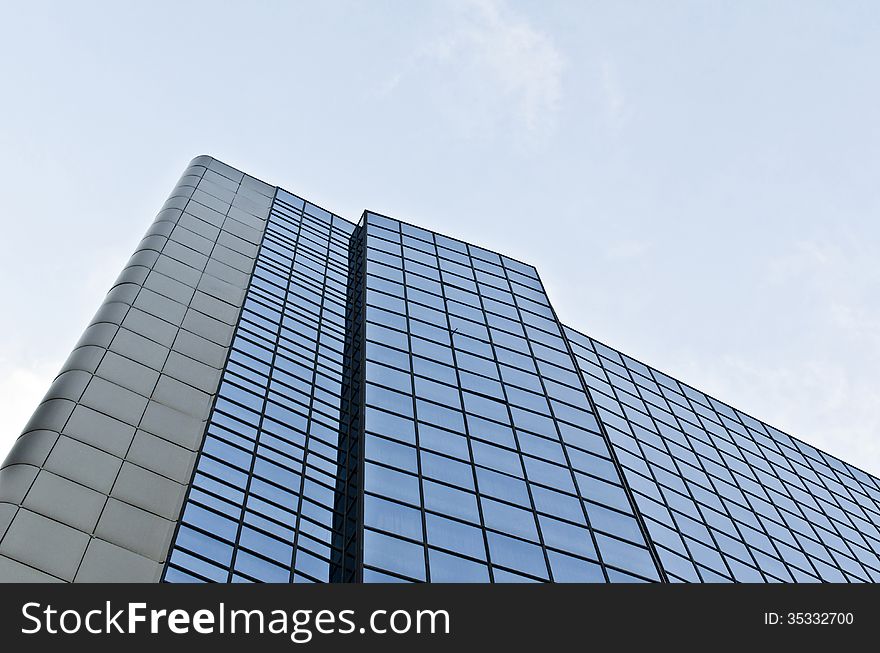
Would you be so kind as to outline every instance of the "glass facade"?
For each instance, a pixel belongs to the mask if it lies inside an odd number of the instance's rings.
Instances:
[[[877,582],[880,578],[880,484],[877,479],[572,329],[565,329],[602,421],[667,575],[672,581],[740,582]]]
[[[355,224],[205,155],[191,161],[0,469],[0,580],[98,582],[880,582],[880,480],[560,323],[534,266],[373,212]]]
[[[364,581],[414,580],[447,582],[659,580],[658,570],[594,415],[577,369],[535,269],[504,256],[371,213],[365,216],[364,386],[362,464],[362,560]]]
[[[332,555],[341,385],[342,381],[349,237],[355,226],[279,188],[274,201],[189,492],[186,499],[164,577],[166,581],[267,582],[329,582]]]
[[[535,268],[496,253],[368,211],[355,225],[277,188],[162,578],[167,582],[865,582],[880,581],[880,481],[560,323]]]

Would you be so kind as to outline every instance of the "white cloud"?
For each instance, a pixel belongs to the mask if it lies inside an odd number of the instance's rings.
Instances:
[[[605,251],[605,255],[608,260],[629,260],[641,258],[651,250],[651,244],[647,242],[638,240],[622,240],[608,245]]]
[[[844,332],[866,343],[875,351],[880,350],[880,311],[869,305],[855,305],[846,302],[832,301],[830,308],[830,315],[834,323]]]
[[[0,462],[5,457],[48,389],[54,376],[58,371],[58,364],[54,362],[42,362],[25,365],[12,365],[8,360],[0,359]]]
[[[801,278],[805,273],[814,275],[822,268],[832,263],[833,259],[837,258],[834,247],[829,244],[812,241],[802,240],[793,244],[789,251],[783,253],[768,263],[768,279],[771,283],[782,284]]]
[[[2,461],[41,401],[64,362],[118,274],[123,268],[133,247],[131,242],[119,240],[105,246],[90,248],[88,261],[63,259],[68,268],[51,269],[43,275],[30,280],[31,293],[42,293],[39,303],[30,295],[19,293],[14,296],[25,322],[0,325],[0,461]],[[66,292],[58,294],[58,286],[50,281],[62,273],[78,280],[75,288],[64,286]],[[63,314],[64,320],[54,319]],[[46,306],[52,307],[52,311],[46,311]]]
[[[775,320],[795,326],[786,333],[788,340],[770,346],[759,332],[754,337],[755,351],[723,355],[720,360],[711,361],[693,351],[679,357],[687,362],[678,375],[705,391],[809,443],[875,475],[880,475],[880,412],[877,405],[880,394],[880,308],[876,300],[880,287],[877,246],[865,240],[837,233],[822,239],[799,241],[767,264],[768,294],[779,302],[768,308]]]
[[[536,129],[554,119],[561,98],[562,86],[563,58],[548,35],[534,28],[527,20],[516,14],[504,3],[499,0],[473,0],[470,19],[462,28],[460,35],[465,48],[492,74],[506,92],[517,100],[522,118],[529,129]]]
[[[629,110],[623,90],[617,65],[610,56],[606,55],[602,58],[600,67],[601,79],[601,89],[604,100],[606,118],[613,124],[620,123],[628,117]]]
[[[450,23],[440,29],[437,38],[431,39],[412,56],[403,69],[392,74],[378,89],[379,95],[389,95],[406,85],[423,81],[427,75],[438,75],[440,79],[431,79],[432,86],[445,89],[451,101],[465,107],[479,120],[482,113],[496,117],[502,113],[510,116],[517,125],[533,135],[550,133],[554,130],[563,92],[562,81],[565,59],[550,37],[502,0],[466,0],[453,6]]]
[[[840,234],[823,240],[805,240],[795,243],[789,251],[769,263],[768,281],[773,285],[784,290],[807,292],[814,307],[819,307],[827,322],[823,326],[835,337],[858,343],[863,355],[880,356],[880,308],[876,301],[880,285],[880,269],[877,265],[880,249],[873,241],[850,234]]]
[[[853,373],[851,367],[823,357],[780,365],[771,361],[739,356],[725,356],[722,360],[711,362],[693,359],[682,367],[681,377],[691,380],[702,390],[781,430],[872,474],[880,475],[880,414],[877,410],[877,400],[880,384]]]

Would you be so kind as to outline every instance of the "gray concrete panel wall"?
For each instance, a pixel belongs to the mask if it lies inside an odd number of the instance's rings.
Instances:
[[[205,155],[192,160],[0,468],[0,582],[158,582],[227,355],[276,189]]]

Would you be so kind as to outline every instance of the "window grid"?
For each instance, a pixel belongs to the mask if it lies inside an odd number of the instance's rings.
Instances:
[[[746,580],[738,577],[731,567],[731,561],[725,556],[722,548],[718,544],[717,538],[712,530],[708,530],[709,535],[714,547],[719,554],[724,566],[724,571],[728,577],[741,580]],[[674,457],[666,439],[661,437],[665,452],[669,455],[676,473],[683,477],[679,464]],[[690,485],[686,484],[687,495],[694,504],[703,522],[707,521],[702,511],[706,508],[701,509],[700,504],[695,497],[692,489]],[[645,399],[638,385],[628,369],[626,371],[629,379],[633,384],[640,398],[644,403]],[[758,573],[760,578],[765,579],[759,570],[760,568],[750,551],[750,562],[755,568],[755,572]],[[725,508],[724,514],[733,521],[734,527],[739,535],[740,539],[742,539],[739,529],[726,507]],[[643,457],[645,457],[644,448],[636,437],[636,442]],[[689,551],[687,540],[683,540],[683,546],[691,558],[694,557]],[[618,393],[620,391],[611,386],[612,392],[617,400],[620,401]],[[651,475],[655,483],[660,487],[660,485],[653,470],[651,470]],[[655,430],[660,433],[656,420],[652,417],[648,417],[653,421]],[[697,574],[701,569],[705,568],[698,564],[694,567]],[[717,576],[714,578],[701,578],[704,580],[717,580]],[[605,370],[606,378],[610,378],[607,370]],[[705,471],[701,462],[699,467]],[[720,570],[715,568],[714,572],[718,573]]]
[[[805,474],[794,467],[800,459],[831,472],[830,464],[800,455],[803,444],[571,329],[565,331],[576,350],[577,358],[604,422],[611,427],[611,441],[623,459],[625,472],[638,497],[641,510],[657,532],[656,511],[649,502],[656,502],[672,516],[683,515],[666,499],[683,493],[670,486],[676,482],[685,487],[698,510],[700,526],[719,536],[731,536],[713,528],[707,517],[724,515],[733,527],[739,549],[737,555],[714,542],[724,562],[737,564],[730,572],[735,580],[800,581],[875,581],[880,573],[879,540],[869,541],[870,533],[877,533],[877,501],[870,496],[876,488],[876,480],[840,462],[837,471],[853,481],[848,485],[838,484],[853,498],[849,511],[842,507],[840,494],[830,491],[817,471],[817,477],[847,523],[823,509],[816,491],[810,491]],[[682,573],[681,560],[669,556],[673,551],[665,537],[656,542],[667,572],[679,580],[698,580]],[[652,450],[666,453],[672,463],[670,468],[650,459]],[[633,452],[616,433],[620,430],[640,446]],[[686,477],[689,468],[703,473],[702,485]],[[753,531],[764,538],[749,542],[747,534]],[[654,475],[655,469],[667,475],[661,484]],[[843,537],[845,528],[851,529],[858,537]],[[686,535],[677,527],[677,536],[687,543]],[[702,501],[694,496],[696,489],[704,491]],[[651,475],[654,491],[643,482]],[[716,501],[722,508],[708,506],[706,501]],[[856,530],[854,518],[864,520]],[[859,492],[862,502],[855,500],[853,492]],[[685,556],[695,562],[694,555],[686,551]],[[751,526],[741,520],[752,518]]]
[[[375,438],[382,432],[371,418],[371,408],[386,409],[413,423],[411,442],[402,444],[399,455],[410,455],[414,494],[407,499],[384,496],[366,477],[366,495],[391,499],[386,511],[390,516],[394,510],[420,517],[420,531],[387,530],[374,525],[387,517],[378,512],[374,523],[368,508],[364,526],[385,549],[397,546],[385,537],[395,537],[400,543],[397,559],[374,564],[368,541],[364,551],[365,579],[387,580],[390,574],[409,580],[433,580],[438,570],[445,575],[453,571],[432,561],[432,552],[441,550],[429,542],[426,519],[435,514],[426,497],[426,487],[442,486],[472,498],[477,509],[471,520],[446,513],[445,518],[479,528],[486,551],[471,557],[465,553],[442,550],[468,563],[480,560],[480,577],[511,581],[517,573],[521,580],[574,580],[558,560],[581,561],[594,567],[590,580],[659,579],[630,506],[593,504],[578,495],[576,477],[568,455],[577,449],[563,444],[554,405],[591,417],[585,392],[534,269],[458,242],[370,213],[367,218],[367,289],[374,294],[367,304],[367,364],[388,363],[402,370],[411,396],[396,392],[391,374],[381,382],[367,374],[365,439]],[[490,471],[475,460],[474,445],[485,446],[490,442],[473,438],[468,418],[481,414],[470,409],[467,400],[493,401],[487,391],[468,387],[462,378],[465,374],[482,382],[493,381],[503,402],[497,404],[498,415],[481,415],[488,422],[509,429],[512,445],[497,448],[516,457],[515,469],[496,470],[497,476],[523,482],[523,503],[481,491],[479,475]],[[444,460],[451,465],[460,457],[425,446],[423,430],[435,431],[439,423],[421,415],[424,410],[441,411],[442,400],[419,393],[418,384],[430,382],[415,369],[429,343],[437,369],[446,368],[451,375],[448,386],[434,378],[433,391],[448,391],[461,408],[444,423],[450,441],[460,435],[464,440],[471,488],[424,471],[424,459]],[[497,342],[498,337],[516,337],[527,353],[535,392],[502,381],[503,357],[517,354]],[[572,550],[554,550],[545,543],[544,519],[579,532],[581,539]],[[530,520],[525,533],[505,533],[490,524],[484,512],[489,508]],[[530,548],[534,566],[528,569],[497,559],[492,546],[502,538],[505,546]],[[589,520],[590,509],[627,522],[628,535],[609,533],[596,536]],[[550,369],[567,379],[569,395],[576,395],[577,407],[558,401],[547,391]],[[540,515],[534,492],[570,502],[576,512]],[[560,456],[556,462],[526,451],[521,438],[557,445]],[[429,325],[420,321],[432,303],[445,330],[428,337],[414,332]],[[528,467],[542,465],[568,477],[566,488],[545,479],[535,480]],[[469,337],[459,330],[481,327],[483,340],[471,339],[486,349],[482,356],[455,341]],[[519,407],[510,391],[542,401],[545,409]],[[602,564],[602,547],[619,552],[615,564],[624,568],[619,571]],[[522,297],[528,292],[541,300],[544,316],[519,306],[534,299]],[[481,370],[466,369],[458,359],[465,356],[485,364]],[[616,474],[609,452],[596,427],[594,436],[605,448],[603,461]],[[627,569],[626,555],[642,555],[641,568]],[[379,339],[371,335],[376,316],[385,320]],[[365,465],[382,465],[382,457],[371,454],[367,446]],[[378,357],[370,353],[373,340],[386,344]],[[545,421],[541,426],[519,426],[523,418]],[[477,282],[476,270],[484,269],[487,290]],[[507,303],[488,299],[489,293],[499,297],[505,286]],[[433,269],[410,266],[414,262],[421,266],[431,262]],[[478,258],[497,257],[497,265]],[[433,293],[411,288],[432,286]],[[406,569],[417,557],[425,560]],[[619,476],[614,481],[622,493]],[[519,362],[508,360],[514,370]],[[389,471],[396,463],[387,461]]]
[[[165,570],[164,581],[278,582],[352,581],[590,581],[755,582],[880,581],[880,480],[865,473],[559,323],[535,269],[498,254],[368,211],[358,227],[278,188]]]
[[[212,415],[165,573],[166,582],[198,580],[243,582],[262,581],[301,582],[328,581],[330,573],[339,412],[338,395],[341,382],[348,238],[354,226],[280,189],[274,201]]]

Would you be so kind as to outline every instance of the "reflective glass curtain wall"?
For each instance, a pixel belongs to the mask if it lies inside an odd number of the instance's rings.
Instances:
[[[354,225],[279,188],[276,195],[216,401],[163,579],[168,582],[206,581],[225,582],[300,582],[329,581],[333,553],[339,422],[345,331],[348,243]]]
[[[880,484],[877,479],[576,331],[565,328],[580,367],[649,532],[670,580],[697,582],[877,582],[880,578]]]
[[[572,581],[657,580],[661,578],[590,404],[572,356],[534,268],[486,250],[369,212],[365,217],[365,343],[362,549],[363,581]]]
[[[880,481],[559,323],[535,269],[505,256],[368,211],[356,226],[280,189],[276,196],[164,576],[164,581],[385,582],[615,582],[799,582],[880,580]]]
[[[568,327],[561,326],[535,268],[494,252],[368,211],[355,225],[279,188],[272,187],[206,155],[191,162],[0,469],[0,581],[331,582],[880,582],[880,480]]]

